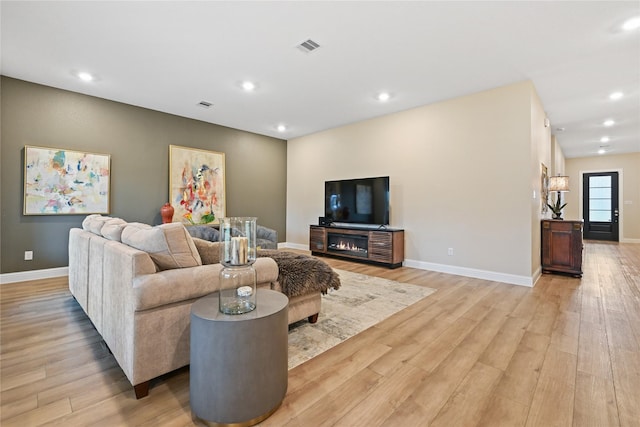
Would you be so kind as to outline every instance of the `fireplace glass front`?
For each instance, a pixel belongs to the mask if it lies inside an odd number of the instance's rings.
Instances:
[[[368,254],[368,237],[365,235],[354,235],[335,233],[327,233],[327,248],[328,252],[339,253],[345,255],[349,255],[367,258]]]

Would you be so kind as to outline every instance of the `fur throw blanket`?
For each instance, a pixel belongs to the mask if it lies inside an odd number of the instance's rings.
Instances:
[[[340,288],[340,279],[337,273],[327,264],[323,261],[317,258],[308,255],[276,250],[257,250],[257,257],[269,257],[275,260],[279,269],[279,273],[278,280],[282,289],[283,293],[289,297],[293,297],[306,294],[315,291],[319,291],[325,295],[330,288],[336,290]]]

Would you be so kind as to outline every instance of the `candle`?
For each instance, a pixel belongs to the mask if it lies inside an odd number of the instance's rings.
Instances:
[[[246,264],[248,260],[248,238],[246,237],[238,237],[239,248],[238,249],[238,258],[239,264]]]
[[[230,254],[230,263],[233,265],[238,265],[239,263],[239,245],[238,238],[236,237],[231,237]]]
[[[231,252],[230,263],[233,265],[242,265],[247,264],[248,260],[248,239],[245,237],[231,237]]]

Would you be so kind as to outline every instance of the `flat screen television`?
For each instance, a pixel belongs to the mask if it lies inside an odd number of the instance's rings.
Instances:
[[[389,225],[389,176],[380,177],[327,181],[325,183],[325,218],[336,223],[379,225]]]

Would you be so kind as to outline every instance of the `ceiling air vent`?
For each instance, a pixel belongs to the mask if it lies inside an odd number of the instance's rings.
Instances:
[[[308,39],[297,46],[300,50],[306,53],[309,53],[319,48],[320,46],[318,43],[310,39]]]
[[[198,106],[205,108],[210,108],[213,104],[209,102],[205,101],[200,101],[198,104]]]

